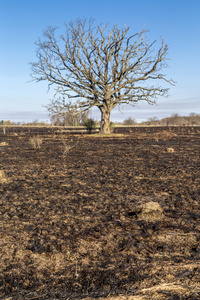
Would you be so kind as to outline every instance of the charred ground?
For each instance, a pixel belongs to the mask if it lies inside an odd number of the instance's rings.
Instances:
[[[0,184],[0,293],[1,300],[11,295],[14,299],[73,299],[103,297],[120,294],[147,297],[142,299],[200,299],[200,161],[200,130],[160,130],[136,131],[128,134],[105,137],[94,135],[76,135],[55,132],[48,129],[40,134],[43,143],[35,150],[29,139],[36,135],[35,131],[18,130],[14,128],[9,132],[0,134],[1,175]]]

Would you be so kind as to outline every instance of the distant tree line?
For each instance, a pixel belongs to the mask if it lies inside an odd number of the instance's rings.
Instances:
[[[191,113],[189,116],[181,116],[178,114],[174,114],[170,117],[167,117],[160,120],[156,119],[147,121],[146,123],[152,125],[173,126],[186,126],[190,125],[191,126],[196,125],[200,125],[200,114]]]
[[[89,117],[89,111],[84,111],[77,114],[74,114],[70,112],[65,112],[65,114],[55,114],[57,113],[51,115],[50,123],[43,122],[36,120],[27,123],[23,122],[12,122],[9,120],[3,121],[5,120],[0,120],[0,125],[4,126],[15,125],[41,126],[53,125],[56,126],[86,126],[91,123],[93,119]],[[149,118],[147,121],[139,123],[131,117],[129,117],[122,122],[123,123],[117,122],[111,122],[110,126],[118,125],[122,124],[126,126],[140,125],[147,126],[200,126],[200,114],[190,113],[190,116],[181,116],[178,114],[173,114],[169,117],[161,119],[156,118],[158,117]],[[95,121],[95,125],[99,125],[99,121]]]
[[[180,116],[179,114],[175,113],[168,117],[161,119],[156,118],[158,117],[149,118],[148,121],[143,122],[138,124],[142,125],[161,126],[195,126],[200,125],[200,114],[192,113],[191,112],[189,116]],[[125,119],[123,123],[123,124],[128,126],[135,125],[138,123],[133,119],[130,117],[126,119]]]

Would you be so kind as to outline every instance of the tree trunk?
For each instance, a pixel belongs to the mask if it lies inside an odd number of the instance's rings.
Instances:
[[[103,133],[109,134],[110,132],[110,111],[107,109],[103,108],[103,110],[101,107],[100,111],[101,109],[101,123],[100,132]]]

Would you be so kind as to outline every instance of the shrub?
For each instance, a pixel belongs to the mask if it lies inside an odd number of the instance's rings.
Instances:
[[[96,125],[96,122],[91,118],[87,120],[84,124],[84,125],[86,128],[88,132],[88,133],[92,133],[92,130],[95,129]]]
[[[113,133],[115,125],[114,122],[111,121],[109,125],[110,131],[112,133]]]

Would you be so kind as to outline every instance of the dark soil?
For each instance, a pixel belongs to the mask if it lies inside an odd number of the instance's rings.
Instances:
[[[177,127],[177,132],[162,131],[134,132],[124,135],[113,135],[106,137],[95,135],[81,135],[57,134],[49,129],[41,135],[43,143],[35,149],[29,138],[36,133],[13,130],[4,134],[0,133],[0,279],[0,298],[5,299],[11,296],[13,300],[32,299],[77,299],[89,297],[93,298],[120,295],[151,295],[143,299],[200,299],[200,134],[199,130],[181,132]],[[160,285],[163,289],[158,289],[151,294],[151,289]],[[173,289],[166,288],[172,285]]]

